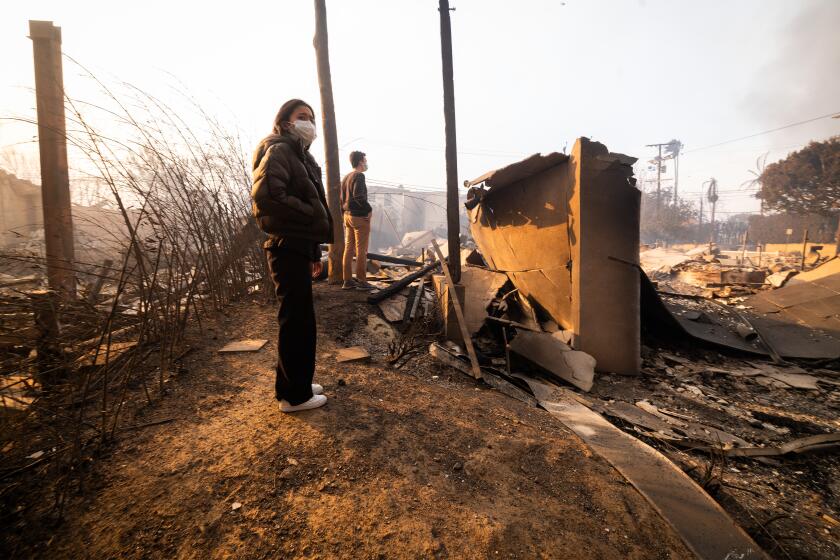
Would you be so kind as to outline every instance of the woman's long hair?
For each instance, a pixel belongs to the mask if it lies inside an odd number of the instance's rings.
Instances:
[[[306,102],[300,99],[291,99],[283,104],[277,114],[274,120],[273,130],[273,134],[278,135],[284,135],[285,132],[281,125],[290,120],[291,116],[298,107],[305,106],[311,110],[314,116],[314,109]]]
[[[314,116],[314,111],[310,105],[304,101],[299,99],[291,99],[283,104],[275,117],[273,127],[272,133],[261,140],[254,153],[252,160],[252,170],[257,168],[267,150],[270,145],[278,142],[282,136],[288,133],[282,127],[283,123],[288,122],[295,110],[301,106],[305,106],[309,108]],[[309,158],[314,162],[311,155],[308,155]]]

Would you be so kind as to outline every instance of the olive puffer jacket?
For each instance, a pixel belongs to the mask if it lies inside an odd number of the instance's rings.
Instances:
[[[289,237],[310,240],[319,243],[333,241],[333,223],[328,210],[320,169],[313,157],[297,138],[289,135],[270,135],[260,142],[254,154],[252,165],[252,211],[259,227],[273,238],[284,238]]]

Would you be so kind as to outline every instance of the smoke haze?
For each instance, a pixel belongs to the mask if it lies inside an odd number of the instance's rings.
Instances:
[[[751,116],[769,127],[790,123],[840,110],[840,30],[840,2],[832,0],[804,3],[803,8],[788,24],[777,31],[775,41],[765,41],[776,46],[774,56],[771,63],[763,67],[753,91],[744,101],[744,108]],[[820,122],[827,135],[836,130],[836,122],[829,119]],[[751,33],[748,28],[743,33]]]

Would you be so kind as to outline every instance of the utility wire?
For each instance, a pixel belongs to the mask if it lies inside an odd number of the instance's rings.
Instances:
[[[776,128],[756,133],[722,142],[693,149],[681,152],[681,155],[688,153],[695,152],[712,148],[767,134],[819,120],[833,117],[839,114],[838,110],[834,112],[824,115],[801,121]]]

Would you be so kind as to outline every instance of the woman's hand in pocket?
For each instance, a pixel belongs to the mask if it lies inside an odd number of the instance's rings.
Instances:
[[[313,279],[317,279],[322,274],[323,270],[323,264],[320,260],[312,263],[311,268],[311,275]]]

